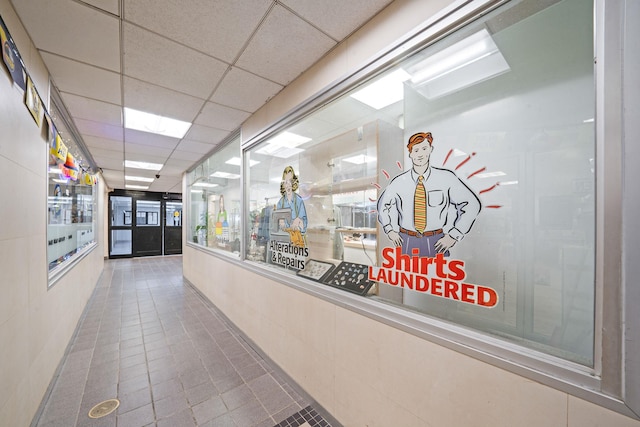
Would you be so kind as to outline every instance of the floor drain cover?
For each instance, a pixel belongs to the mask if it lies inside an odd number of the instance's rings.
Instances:
[[[120,404],[119,400],[115,399],[109,399],[94,406],[89,412],[88,416],[95,419],[103,417],[109,414],[118,408],[119,404]]]

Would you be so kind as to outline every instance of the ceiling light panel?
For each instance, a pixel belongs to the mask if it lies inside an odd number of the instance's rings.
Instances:
[[[191,126],[191,123],[179,120],[161,116],[125,107],[124,109],[125,127],[129,129],[137,130],[182,139]]]

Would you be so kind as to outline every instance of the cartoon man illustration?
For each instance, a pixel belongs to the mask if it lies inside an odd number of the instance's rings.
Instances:
[[[411,169],[394,177],[378,199],[378,219],[388,237],[395,246],[402,247],[402,254],[415,255],[414,249],[419,249],[418,255],[424,257],[435,257],[439,252],[449,257],[449,250],[469,232],[481,208],[480,201],[473,191],[468,187],[450,170],[432,167],[429,162],[433,147],[433,135],[429,132],[419,132],[409,138],[407,146],[413,165]]]
[[[299,184],[298,176],[296,175],[292,166],[286,166],[283,172],[280,188],[281,197],[277,203],[276,208],[279,209],[287,208],[291,209],[291,222],[287,224],[285,230],[289,232],[292,238],[292,242],[297,244],[297,246],[304,246],[303,240],[302,236],[306,233],[307,225],[307,215],[304,200],[297,192]]]

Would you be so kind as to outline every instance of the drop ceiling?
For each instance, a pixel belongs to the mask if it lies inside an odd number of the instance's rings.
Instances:
[[[187,0],[10,0],[13,6],[43,59],[73,122],[110,188],[125,188],[125,175],[154,178],[148,191],[181,192],[181,174],[212,150],[239,127],[254,112],[348,36],[389,4],[393,0]],[[193,123],[185,138],[179,139],[123,128],[123,111],[127,107]],[[124,168],[125,159],[163,164],[159,172]]]

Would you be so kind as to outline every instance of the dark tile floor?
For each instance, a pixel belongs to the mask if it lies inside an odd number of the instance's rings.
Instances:
[[[55,378],[33,422],[32,427],[74,426],[137,427],[149,426],[166,427],[211,426],[265,427],[280,426],[331,426],[316,410],[317,405],[271,363],[254,350],[216,308],[183,279],[181,256],[113,260],[105,261],[104,272],[89,302]],[[92,419],[87,414],[98,403],[115,398],[120,401],[119,408],[102,418]]]

